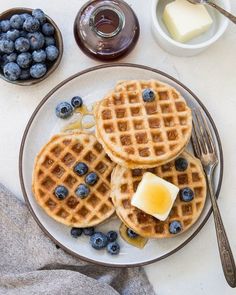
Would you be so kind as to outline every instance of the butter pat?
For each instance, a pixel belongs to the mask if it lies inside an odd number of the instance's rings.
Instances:
[[[145,172],[142,179],[138,186],[136,191],[132,198],[131,203],[134,206],[160,220],[164,221],[168,216],[175,200],[179,191],[179,188],[171,183],[166,181],[163,179],[149,172]]]
[[[182,43],[187,42],[196,37],[202,34],[208,30],[212,26],[213,21],[207,10],[204,5],[197,4],[197,5],[189,3],[187,0],[177,0],[170,3],[165,6],[163,17],[164,22],[167,28],[173,39]]]

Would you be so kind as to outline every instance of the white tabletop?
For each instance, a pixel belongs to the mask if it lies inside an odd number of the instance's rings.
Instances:
[[[205,52],[198,56],[189,58],[181,58],[170,55],[162,50],[156,43],[150,31],[151,23],[151,0],[140,1],[136,0],[128,0],[137,14],[141,24],[141,35],[137,47],[129,56],[120,61],[124,62],[139,63],[163,70],[176,77],[194,91],[201,99],[212,115],[218,128],[223,143],[225,166],[224,179],[220,196],[219,204],[233,251],[236,258],[236,237],[235,233],[236,219],[236,180],[236,155],[235,151],[236,143],[235,129],[236,125],[236,76],[235,72],[236,66],[236,27],[231,24],[222,39]],[[85,1],[81,0],[52,0],[48,1],[34,0],[1,0],[1,11],[16,6],[30,7],[35,8],[39,7],[52,17],[61,29],[64,40],[64,54],[61,64],[54,74],[45,81],[35,86],[27,87],[15,86],[0,80],[0,91],[0,181],[15,193],[18,197],[22,198],[18,174],[18,153],[22,135],[27,122],[36,106],[47,93],[62,80],[75,73],[89,67],[99,64],[85,56],[76,45],[73,35],[73,21],[78,10]],[[229,288],[225,281],[221,267],[215,234],[213,219],[212,216],[206,225],[194,240],[177,253],[166,259],[146,267],[147,274],[156,291],[160,295],[197,295],[222,294],[226,295],[235,294],[235,290]],[[232,0],[232,10],[236,15],[236,2]]]

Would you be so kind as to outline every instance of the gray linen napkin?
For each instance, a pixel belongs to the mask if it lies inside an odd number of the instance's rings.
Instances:
[[[0,183],[0,295],[32,295],[36,294],[65,295],[88,295],[92,294],[101,295],[111,295],[115,294],[134,295],[152,295],[154,292],[142,268],[127,268],[123,269],[103,267],[79,260],[66,253],[55,245],[41,230],[33,219],[25,204],[19,200],[3,186]]]

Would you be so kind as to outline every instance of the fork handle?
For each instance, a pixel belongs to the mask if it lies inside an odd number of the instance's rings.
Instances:
[[[236,24],[236,16],[235,16],[227,11],[223,9],[223,8],[212,2],[210,1],[205,2],[212,7],[216,9],[222,14],[232,21],[232,22]]]
[[[214,218],[218,244],[221,260],[222,265],[225,277],[228,283],[232,288],[236,288],[236,269],[233,255],[231,249],[224,226],[222,220],[218,205],[216,199],[215,195],[213,191],[211,175],[207,175],[208,186],[211,200],[212,204]]]

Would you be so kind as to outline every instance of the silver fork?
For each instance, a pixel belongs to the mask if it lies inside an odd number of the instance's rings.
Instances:
[[[193,124],[192,141],[193,147],[195,154],[200,160],[203,166],[206,176],[210,198],[211,200],[214,218],[217,237],[218,244],[221,260],[222,265],[225,277],[228,283],[232,288],[236,288],[236,271],[234,259],[227,236],[224,227],[214,192],[212,182],[212,178],[215,168],[218,163],[218,159],[215,145],[210,129],[206,120],[204,116],[200,110],[194,108],[193,113]]]

